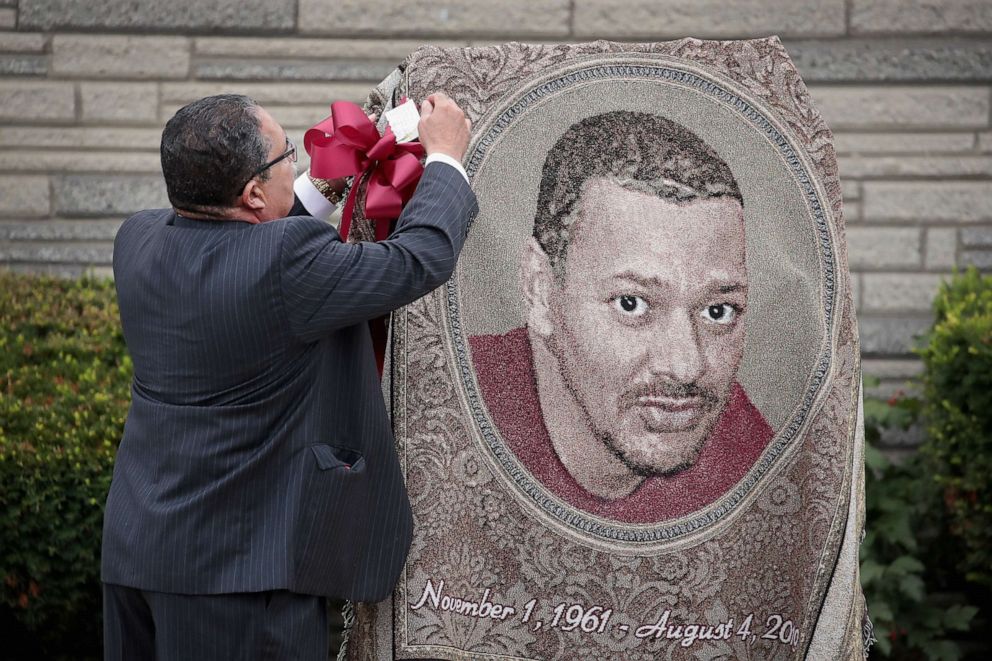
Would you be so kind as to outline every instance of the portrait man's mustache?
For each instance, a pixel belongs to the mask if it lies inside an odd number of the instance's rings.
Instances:
[[[659,380],[652,383],[638,386],[626,391],[621,395],[619,403],[622,408],[655,408],[673,412],[689,410],[702,413],[709,411],[719,404],[719,397],[710,389],[691,383],[685,383],[666,380]],[[652,431],[677,431],[693,428],[698,420],[698,416],[689,420],[683,425],[670,425],[660,424]]]
[[[702,388],[692,383],[678,383],[663,380],[655,383],[638,386],[622,394],[619,405],[624,409],[633,409],[643,418],[646,429],[655,433],[690,431],[701,423],[704,415],[712,411],[720,404],[719,397],[711,390]],[[626,457],[611,434],[603,434],[601,438],[604,444],[636,474],[646,478],[655,475],[674,475],[690,467],[698,457],[698,453],[686,458],[683,462],[666,471],[660,471],[653,466],[636,463]]]

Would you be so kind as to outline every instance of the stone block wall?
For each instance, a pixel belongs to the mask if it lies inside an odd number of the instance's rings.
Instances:
[[[893,391],[919,369],[909,352],[914,336],[928,326],[930,300],[943,275],[966,263],[992,270],[992,0],[475,0],[386,0],[376,3],[353,0],[0,0],[0,266],[73,275],[89,270],[108,274],[114,233],[121,220],[136,209],[166,204],[156,151],[163,123],[183,104],[205,95],[231,90],[249,94],[266,106],[299,144],[306,127],[324,117],[331,99],[359,100],[410,51],[425,42],[462,46],[507,41],[658,40],[682,37],[738,38],[778,34],[783,38],[834,133],[843,178],[851,262],[857,293],[866,371],[884,378],[882,392]]]

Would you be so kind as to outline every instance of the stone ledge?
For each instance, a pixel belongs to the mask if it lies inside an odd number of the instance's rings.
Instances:
[[[56,35],[53,39],[53,51],[52,70],[57,74],[76,77],[166,79],[173,78],[186,78],[189,71],[189,40],[182,37],[163,37],[120,35]]]
[[[860,201],[854,200],[848,200],[843,202],[843,217],[846,223],[850,224],[852,222],[857,223],[861,218],[861,210]]]
[[[858,320],[861,350],[867,357],[890,355],[910,355],[912,348],[916,346],[916,337],[925,334],[933,321],[929,315],[890,316],[880,316],[868,314],[860,314]]]
[[[47,56],[41,55],[0,55],[0,75],[43,76],[47,74],[48,70],[48,60]]]
[[[975,222],[992,220],[992,182],[972,181],[943,181],[895,182],[867,181],[862,184],[863,196],[863,212],[866,220],[904,220]]]
[[[840,156],[839,161],[840,177],[867,178],[930,177],[957,177],[988,176],[992,175],[992,156],[874,156],[868,157]]]
[[[0,216],[9,217],[37,217],[49,215],[51,208],[49,182],[48,176],[28,176],[5,174],[0,177]]]
[[[159,0],[101,0],[97,2],[82,2],[78,0],[20,0],[20,27],[46,30],[59,29],[82,29],[119,28],[135,30],[164,30],[203,31],[221,29],[242,30],[288,31],[293,28],[295,0],[213,0],[207,3],[200,0],[172,0],[166,3]]]
[[[77,244],[70,243],[64,244],[45,243],[39,244],[27,244],[13,243],[6,245],[0,245],[0,261],[25,262],[62,263],[91,265],[110,265],[112,261],[113,243],[107,243],[99,245]]]
[[[939,85],[899,86],[821,86],[811,87],[815,107],[819,109],[828,125],[833,129],[853,129],[947,128],[952,129],[985,128],[989,125],[990,107],[989,87]]]
[[[373,86],[367,83],[340,82],[336,83],[283,83],[279,82],[265,83],[250,82],[236,83],[219,81],[214,83],[197,82],[177,83],[166,82],[161,84],[162,103],[176,104],[176,108],[203,97],[216,94],[229,93],[240,93],[250,96],[262,105],[275,104],[280,105],[301,104],[324,104],[324,113],[318,120],[326,116],[329,112],[330,103],[335,100],[364,100]]]
[[[930,310],[934,296],[945,277],[940,274],[918,273],[863,273],[862,278],[862,307],[867,312],[889,312],[912,311],[926,312]]]
[[[992,43],[982,41],[921,39],[893,41],[862,39],[846,39],[839,41],[811,41],[789,42],[785,44],[791,57],[807,83],[812,82],[876,81],[883,82],[918,81],[992,81]]]
[[[37,33],[0,33],[0,52],[9,53],[39,53],[44,52],[46,45],[46,39],[45,35]]]
[[[839,154],[893,154],[969,152],[974,149],[976,135],[972,132],[937,133],[917,132],[877,133],[851,133],[841,132],[834,134],[834,146]]]
[[[272,117],[285,129],[291,132],[291,138],[296,140],[295,135],[302,136],[302,131],[297,133],[295,129],[307,129],[328,116],[329,112],[329,105],[295,106],[284,106],[263,104]],[[175,114],[182,106],[175,104],[166,104],[161,107],[161,121],[165,122]],[[296,142],[302,151],[302,138]],[[305,154],[300,152],[300,163],[305,158]],[[360,102],[360,99],[344,99]]]
[[[54,203],[57,214],[64,216],[89,216],[130,215],[144,209],[155,208],[164,208],[168,206],[164,182],[160,176],[67,175],[54,177]]]
[[[786,43],[788,50],[807,82],[884,81],[992,81],[992,44],[959,40],[921,40],[893,42],[859,39],[838,41],[803,41]],[[257,70],[259,78],[273,78],[272,70],[281,66],[286,77],[300,79],[380,79],[422,43],[415,40],[398,40],[394,43],[383,39],[318,40],[304,39],[299,43],[288,39],[260,40],[257,48],[252,48],[248,39],[197,39],[197,53],[244,58],[249,60],[225,76],[225,70],[241,60],[208,60],[197,67],[200,77],[250,78],[252,70]],[[339,67],[368,67],[377,73],[368,76],[330,75],[313,69],[315,59],[329,70]],[[438,45],[460,47],[467,43],[446,41]],[[332,60],[344,60],[343,65]],[[260,58],[279,58],[271,61]]]
[[[963,266],[974,266],[983,271],[987,271],[992,270],[992,250],[967,250],[961,252],[961,262]]]
[[[72,83],[43,81],[23,81],[1,80],[0,85],[0,120],[20,120],[30,122],[49,120],[75,120],[75,95]]]
[[[107,172],[136,173],[160,173],[160,157],[158,151],[145,153],[135,152],[58,151],[32,150],[28,151],[16,150],[10,151],[0,149],[0,171],[55,173],[62,172]]]
[[[24,263],[13,262],[4,264],[1,267],[17,273],[45,274],[61,278],[79,278],[84,276],[113,279],[112,267],[95,265],[75,265],[67,264],[30,262]]]
[[[921,260],[921,230],[917,228],[900,228],[854,227],[847,229],[848,256],[850,268],[859,270],[901,267],[906,268],[919,267]]]
[[[80,82],[81,115],[83,119],[89,121],[106,121],[124,124],[157,122],[158,116],[158,83],[148,82],[111,82]]]
[[[846,202],[860,199],[860,183],[854,180],[842,179],[841,180],[842,199]],[[0,131],[0,144],[2,144],[2,131]]]
[[[157,128],[51,127],[23,126],[0,126],[0,147],[49,147],[74,148],[122,149],[133,150],[140,149],[151,150],[158,150],[161,138],[161,130]]]
[[[303,61],[225,59],[197,62],[194,68],[196,77],[200,79],[232,79],[286,81],[292,80],[367,81],[369,90],[396,68],[396,62],[354,61],[329,61],[325,62]]]
[[[226,37],[202,37],[195,39],[194,52],[198,55],[227,56],[242,56],[252,58],[268,57],[310,59],[340,59],[355,60],[368,59],[387,60],[398,64],[408,55],[421,46],[428,44],[440,47],[466,47],[469,41],[398,39],[345,39],[281,38],[269,39]]]
[[[6,222],[0,224],[0,240],[11,241],[113,241],[122,220],[60,220],[56,221]]]
[[[900,359],[866,359],[862,365],[862,370],[865,375],[884,380],[906,380],[911,379],[921,374],[923,370],[922,363],[917,359],[910,360]]]
[[[343,26],[347,26],[348,35],[393,35],[399,37],[411,35],[437,35],[463,37],[470,35],[491,35],[504,34],[517,39],[535,36],[567,36],[569,31],[570,2],[566,0],[465,0],[461,2],[439,4],[433,0],[406,0],[402,3],[382,2],[372,5],[362,0],[299,0],[298,17],[298,30],[305,34],[321,33],[340,34]]]
[[[798,0],[787,2],[776,0],[743,0],[732,3],[708,0],[575,0],[574,19],[574,35],[585,38],[660,39],[690,36],[704,38],[726,38],[761,37],[773,34],[784,36],[839,36],[845,33],[845,0]]]
[[[967,247],[984,246],[992,246],[992,227],[978,227],[976,228],[964,228],[961,232],[961,240],[963,245]]]
[[[852,34],[896,34],[917,33],[932,34],[953,32],[992,33],[992,5],[986,0],[853,0],[850,19]]]
[[[956,228],[932,228],[927,228],[925,265],[927,269],[947,271],[954,267],[957,262],[957,240],[958,233]]]

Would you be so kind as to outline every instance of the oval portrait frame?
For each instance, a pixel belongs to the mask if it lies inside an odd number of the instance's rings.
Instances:
[[[523,505],[545,523],[568,536],[596,547],[648,553],[722,530],[734,514],[761,492],[761,486],[780,470],[795,451],[826,390],[833,359],[833,340],[837,334],[837,239],[822,183],[813,176],[810,158],[765,103],[752,98],[731,81],[670,57],[621,54],[596,56],[571,62],[557,71],[534,76],[519,84],[504,100],[476,122],[473,140],[466,155],[466,170],[474,185],[486,159],[528,110],[573,89],[618,80],[676,85],[695,92],[733,113],[740,121],[767,140],[787,168],[802,198],[811,226],[809,250],[816,255],[818,274],[817,349],[791,411],[782,425],[773,425],[776,434],[742,479],[710,504],[677,518],[646,524],[631,524],[599,517],[564,502],[533,477],[507,445],[491,417],[477,383],[462,312],[463,307],[457,274],[445,285],[446,321],[462,398],[468,408],[474,431],[474,443],[493,471]]]

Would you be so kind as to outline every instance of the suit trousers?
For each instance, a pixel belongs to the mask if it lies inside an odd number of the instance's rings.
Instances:
[[[282,660],[327,661],[329,650],[328,626],[325,598],[280,590],[263,592],[210,595],[187,595],[147,591],[104,583],[104,657],[106,661],[173,661]]]

